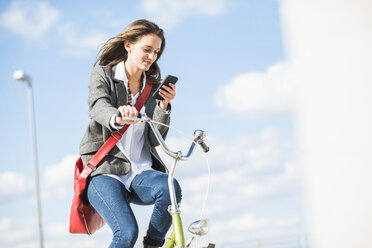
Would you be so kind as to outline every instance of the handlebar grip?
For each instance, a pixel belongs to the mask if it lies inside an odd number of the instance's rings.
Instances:
[[[119,111],[117,111],[116,115],[117,113],[117,117],[122,117],[121,112]],[[140,114],[139,112],[137,118],[141,118],[142,116],[141,112]]]
[[[203,142],[199,143],[202,149],[206,154],[210,149],[205,143],[202,139],[202,141]]]

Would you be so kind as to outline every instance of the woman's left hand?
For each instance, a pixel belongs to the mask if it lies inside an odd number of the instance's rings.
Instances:
[[[164,98],[160,102],[160,107],[164,110],[166,111],[169,103],[175,98],[176,94],[176,86],[173,84],[169,84],[169,87],[165,85],[162,86],[162,89],[159,90],[159,95]]]

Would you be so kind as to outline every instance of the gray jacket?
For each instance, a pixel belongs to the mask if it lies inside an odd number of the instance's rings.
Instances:
[[[87,164],[88,162],[115,130],[110,127],[110,119],[117,111],[118,106],[127,105],[127,91],[123,82],[114,77],[116,66],[112,67],[96,65],[92,71],[88,97],[89,113],[91,120],[80,145],[80,153],[83,163]],[[111,150],[90,175],[93,176],[100,174],[107,174],[126,175],[131,169],[131,165],[129,161],[116,145]],[[168,125],[170,121],[170,111],[166,112],[159,107],[158,100],[151,97],[156,88],[154,85],[150,95],[145,104],[145,113],[154,120]],[[149,147],[152,156],[153,168],[160,171],[166,172],[166,168],[157,153],[155,147],[159,144],[151,129],[147,124],[144,131],[145,145]],[[159,130],[164,139],[168,131],[167,127],[158,125]]]

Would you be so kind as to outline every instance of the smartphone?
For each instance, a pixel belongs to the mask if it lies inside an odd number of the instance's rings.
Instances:
[[[178,80],[178,78],[174,76],[168,75],[160,84],[156,90],[153,94],[152,97],[155,99],[163,100],[163,97],[160,96],[159,91],[162,87],[164,85],[169,86],[170,83],[175,84]],[[164,88],[163,90],[165,90]]]

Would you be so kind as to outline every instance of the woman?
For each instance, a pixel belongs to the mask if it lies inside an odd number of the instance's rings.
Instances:
[[[138,237],[138,225],[129,203],[144,205],[155,204],[146,235],[143,241],[144,246],[149,248],[162,246],[165,240],[165,236],[171,224],[171,217],[167,210],[170,203],[166,170],[154,147],[158,145],[156,138],[147,124],[135,121],[127,121],[117,115],[118,110],[123,117],[135,117],[139,114],[134,106],[146,83],[158,84],[160,80],[160,70],[157,63],[165,47],[165,42],[163,31],[154,23],[144,20],[137,20],[130,24],[122,33],[110,39],[102,48],[91,76],[88,101],[91,120],[80,146],[80,152],[84,165],[88,162],[110,136],[112,132],[119,130],[125,124],[130,124],[129,128],[114,147],[90,175],[89,182],[86,192],[89,202],[103,218],[112,230],[113,238],[110,247],[133,247]],[[145,113],[153,119],[162,123],[169,124],[171,107],[170,103],[175,97],[176,88],[172,83],[169,87],[164,86],[160,93],[164,100],[156,100],[151,97],[156,88],[155,85],[140,113]],[[177,201],[181,201],[181,190],[176,180],[175,183]],[[165,126],[159,126],[159,130],[165,139],[168,130]]]

